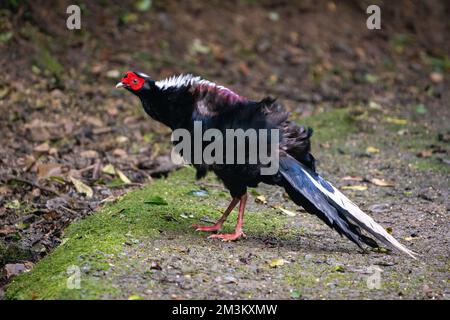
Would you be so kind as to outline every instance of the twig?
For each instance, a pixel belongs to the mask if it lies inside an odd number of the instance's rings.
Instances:
[[[13,176],[7,176],[6,181],[7,179],[7,182],[11,181],[15,181],[30,185],[31,186],[37,188],[38,188],[49,193],[51,193],[57,196],[61,196],[62,195],[58,192],[54,190],[40,185],[31,181],[21,178]]]

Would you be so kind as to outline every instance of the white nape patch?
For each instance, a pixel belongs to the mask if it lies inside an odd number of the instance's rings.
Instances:
[[[230,90],[225,87],[220,86],[211,81],[205,80],[198,76],[195,76],[191,74],[182,74],[177,76],[173,76],[156,82],[156,86],[163,90],[170,88],[178,88],[195,85],[206,85],[219,88],[217,89],[223,89]]]

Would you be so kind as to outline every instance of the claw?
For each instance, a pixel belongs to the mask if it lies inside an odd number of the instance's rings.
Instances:
[[[242,232],[234,232],[236,233],[228,234],[214,234],[209,236],[208,239],[220,239],[223,241],[233,241],[237,240],[242,237],[246,237],[246,235]]]

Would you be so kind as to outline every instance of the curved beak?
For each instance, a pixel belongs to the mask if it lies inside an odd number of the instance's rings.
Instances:
[[[116,84],[115,88],[121,88],[125,86],[125,84],[121,82],[120,82]]]

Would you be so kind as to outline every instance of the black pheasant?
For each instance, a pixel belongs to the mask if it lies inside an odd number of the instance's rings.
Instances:
[[[196,123],[200,123],[202,132],[213,129],[222,134],[226,140],[228,130],[244,130],[253,129],[264,134],[257,136],[257,141],[250,142],[249,136],[245,138],[247,145],[239,151],[243,154],[244,162],[235,161],[239,155],[233,155],[231,163],[221,157],[214,162],[201,161],[193,162],[199,178],[211,170],[216,174],[230,192],[232,201],[220,219],[212,226],[194,225],[198,231],[218,232],[234,207],[239,203],[238,221],[234,233],[228,234],[213,234],[209,238],[219,238],[226,241],[235,240],[243,236],[243,223],[248,187],[256,187],[260,182],[283,187],[294,202],[318,217],[329,226],[362,248],[363,244],[373,247],[378,247],[377,240],[389,248],[395,248],[415,258],[415,253],[406,248],[332,185],[316,172],[314,157],[310,154],[310,141],[312,130],[288,120],[288,114],[274,99],[266,98],[260,101],[253,101],[237,94],[229,89],[206,80],[190,75],[180,75],[157,81],[142,73],[129,71],[116,86],[125,88],[139,97],[147,114],[174,130],[185,130],[194,136]],[[252,143],[262,147],[267,143],[267,148],[276,144],[277,162],[277,170],[271,174],[262,174],[262,170],[270,166],[259,159],[253,162],[249,161],[251,154],[250,150]],[[198,151],[182,152],[183,158],[192,161]],[[268,132],[275,129],[279,131],[278,138],[274,139]],[[200,152],[205,151],[209,144],[203,140]],[[229,151],[224,149],[222,155]],[[228,141],[221,145],[227,145]]]

